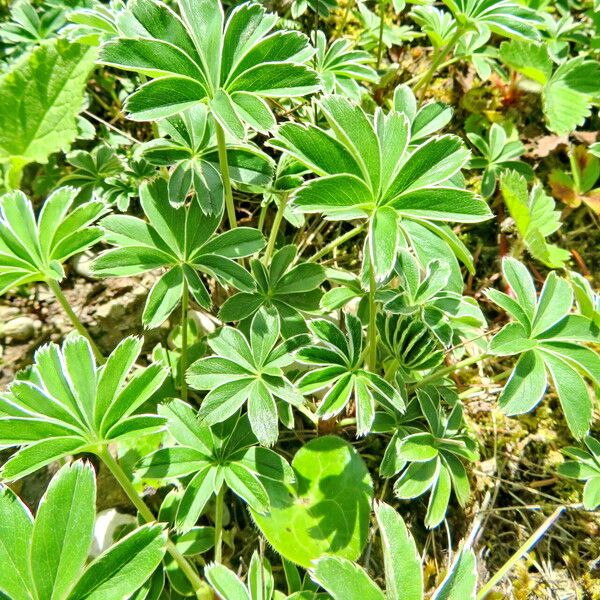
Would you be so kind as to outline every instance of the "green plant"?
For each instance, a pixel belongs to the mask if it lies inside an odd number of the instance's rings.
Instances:
[[[188,382],[194,389],[209,390],[200,409],[199,418],[208,425],[221,422],[231,416],[247,403],[249,420],[252,430],[262,445],[274,445],[279,435],[278,418],[290,424],[290,405],[300,407],[304,399],[281,370],[293,362],[291,352],[305,342],[305,336],[299,335],[277,344],[280,333],[280,323],[276,310],[261,308],[253,317],[248,338],[232,327],[223,327],[218,334],[207,341],[216,355],[200,359],[189,367]]]
[[[562,268],[570,257],[570,252],[554,244],[548,242],[546,238],[555,233],[561,225],[559,212],[555,210],[555,203],[544,191],[540,185],[535,185],[528,195],[527,181],[515,171],[510,171],[501,175],[500,184],[500,189],[505,203],[514,222],[520,238],[520,242],[524,244],[531,256],[551,268]]]
[[[3,524],[11,526],[2,528],[0,535],[0,557],[5,565],[12,565],[0,573],[0,591],[10,595],[11,600],[32,600],[36,598],[62,598],[72,600],[112,597],[129,597],[147,581],[164,556],[166,545],[166,538],[161,525],[145,525],[134,530],[86,566],[86,560],[91,546],[95,515],[96,485],[94,473],[90,465],[78,461],[70,465],[65,465],[54,477],[46,490],[34,519],[30,511],[9,488],[0,487],[0,513]]]
[[[566,461],[558,467],[558,472],[563,476],[583,481],[585,482],[583,493],[583,501],[584,507],[588,510],[596,510],[600,503],[600,445],[598,441],[592,437],[588,436],[584,440],[586,448],[584,449],[577,447],[567,447],[563,449],[563,453],[570,459]]]
[[[581,56],[569,59],[555,68],[547,47],[542,45],[520,40],[514,40],[501,44],[500,57],[503,62],[537,85],[542,97],[543,108],[549,130],[561,135],[566,134],[580,125],[590,116],[593,99],[600,91],[600,68],[598,63]]]
[[[321,319],[310,320],[309,327],[319,345],[300,349],[297,355],[297,360],[306,365],[317,367],[303,375],[297,383],[298,389],[305,394],[311,394],[324,389],[328,390],[319,405],[316,415],[322,419],[329,420],[346,408],[350,402],[354,401],[357,424],[357,435],[365,435],[370,431],[375,415],[376,402],[382,402],[401,412],[404,410],[404,402],[399,391],[393,387],[378,375],[362,368],[364,347],[362,328],[359,319],[349,314],[345,314],[345,325],[348,331],[347,335],[332,322]]]
[[[507,258],[503,263],[503,274],[515,297],[493,289],[487,291],[488,297],[506,311],[514,319],[494,336],[490,343],[490,351],[493,355],[502,356],[520,355],[518,361],[498,400],[504,412],[510,415],[520,414],[532,410],[543,398],[548,382],[548,373],[552,380],[570,430],[576,438],[581,439],[587,434],[592,418],[593,402],[583,379],[583,375],[600,385],[600,361],[596,352],[580,343],[599,343],[600,331],[593,321],[583,315],[571,314],[573,302],[573,292],[567,281],[552,273],[548,276],[538,299],[533,281],[527,269],[516,260]]]
[[[471,132],[466,135],[482,156],[470,159],[469,167],[473,169],[483,169],[481,192],[484,197],[489,197],[494,193],[499,176],[506,170],[514,170],[530,180],[533,178],[533,171],[528,164],[517,160],[526,151],[523,145],[518,139],[508,141],[505,129],[494,122],[489,129],[487,140],[477,133]]]
[[[103,233],[100,228],[92,225],[106,210],[100,201],[89,201],[70,211],[78,191],[69,187],[62,187],[48,197],[36,220],[31,203],[21,191],[10,192],[0,197],[0,265],[3,271],[0,275],[0,296],[15,287],[36,281],[43,281],[48,285],[79,332],[88,338],[97,359],[103,360],[102,355],[73,311],[58,284],[65,276],[63,265],[68,258],[87,249],[102,239]]]
[[[295,455],[291,465],[297,477],[293,485],[273,480],[265,482],[271,502],[271,510],[263,515],[251,509],[251,513],[257,525],[272,546],[285,558],[306,568],[311,566],[312,561],[325,554],[339,556],[354,560],[360,555],[367,538],[371,500],[373,492],[371,478],[360,456],[347,442],[336,436],[322,436],[305,444]]]
[[[225,19],[221,3],[217,0],[203,0],[195,3],[190,0],[178,0],[179,16],[165,5],[148,0],[130,5],[128,15],[133,27],[147,33],[143,38],[124,36],[108,41],[103,47],[101,58],[104,64],[115,66],[145,75],[159,76],[145,84],[127,99],[126,107],[130,118],[137,120],[154,120],[174,115],[204,101],[215,119],[215,129],[228,218],[231,228],[236,224],[228,165],[224,130],[237,139],[245,138],[247,127],[263,132],[273,130],[275,119],[265,99],[303,96],[319,89],[317,75],[303,63],[311,56],[305,35],[292,31],[281,31],[270,34],[276,23],[276,15],[269,14],[257,3],[243,3]],[[167,30],[160,23],[170,23]]]
[[[85,84],[96,57],[95,49],[84,45],[70,43],[62,39],[54,39],[43,43],[17,61],[11,68],[0,77],[0,163],[6,163],[5,183],[8,189],[17,188],[21,180],[23,168],[31,162],[46,162],[50,154],[68,149],[77,135],[77,116],[83,105]],[[30,88],[29,81],[36,81],[35,87]],[[21,110],[13,110],[16,105],[21,105]]]

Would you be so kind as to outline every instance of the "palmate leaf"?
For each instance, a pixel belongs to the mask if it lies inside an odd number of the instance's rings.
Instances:
[[[566,447],[561,451],[571,460],[567,460],[558,467],[558,471],[562,476],[579,480],[585,482],[583,493],[583,501],[584,507],[588,510],[596,510],[600,503],[600,443],[594,437],[588,436],[584,440],[586,448],[584,449],[577,447]]]
[[[94,474],[91,465],[79,461],[61,468],[51,481],[42,499],[35,520],[28,509],[9,488],[0,487],[0,555],[4,564],[12,567],[0,569],[0,590],[15,600],[32,600],[36,598],[63,598],[67,600],[96,600],[129,597],[150,577],[164,556],[166,545],[166,537],[161,526],[148,524],[133,531],[86,566],[86,560],[91,546],[95,519],[96,487]]]
[[[443,0],[445,5],[449,8],[460,25],[464,25],[478,29],[485,26],[498,35],[511,38],[533,40],[541,39],[538,29],[545,23],[539,14],[535,11],[513,0]]]
[[[47,163],[49,155],[55,152],[68,150],[77,134],[77,116],[82,108],[84,91],[88,75],[94,64],[96,51],[93,47],[70,43],[62,38],[43,42],[29,54],[23,57],[6,73],[0,77],[0,162],[8,162],[10,168],[9,179],[13,187],[18,187],[23,166],[31,162]]]
[[[103,233],[101,229],[92,225],[105,210],[103,202],[93,201],[82,204],[70,211],[78,191],[71,187],[63,187],[48,196],[36,220],[31,202],[22,191],[9,192],[0,197],[0,296],[11,288],[33,281],[42,281],[50,279],[60,281],[64,276],[62,265],[67,259],[77,253],[82,252],[102,239]]]
[[[272,308],[262,307],[253,317],[248,338],[237,329],[225,326],[207,342],[216,355],[198,360],[189,367],[187,374],[188,383],[195,389],[210,390],[203,401],[199,413],[200,420],[208,425],[222,422],[231,416],[247,403],[249,420],[253,432],[261,444],[269,446],[276,442],[279,434],[278,421],[279,416],[277,401],[294,406],[300,406],[304,401],[301,395],[284,374],[282,368],[291,364],[294,359],[290,353],[306,342],[307,336],[300,334],[277,345],[280,333],[280,322],[277,312]]]
[[[158,432],[164,428],[165,419],[155,415],[138,415],[137,411],[161,385],[167,374],[166,368],[156,363],[136,373],[125,382],[141,350],[142,339],[130,337],[125,338],[110,355],[103,366],[98,367],[87,340],[79,335],[65,340],[61,348],[54,344],[43,345],[35,354],[31,380],[16,381],[10,386],[8,394],[0,396],[0,446],[21,447],[3,466],[0,475],[6,480],[18,479],[62,457],[82,452],[98,453],[111,441],[134,438]]]
[[[500,407],[510,416],[531,411],[544,396],[550,378],[560,401],[567,425],[576,438],[581,439],[587,434],[592,420],[593,402],[584,380],[588,378],[596,384],[600,385],[600,357],[596,351],[582,344],[600,342],[600,328],[586,316],[571,313],[573,302],[573,292],[568,282],[552,272],[548,275],[538,300],[533,281],[527,269],[515,259],[505,258],[503,264],[504,277],[514,292],[516,299],[496,290],[487,290],[488,297],[507,311],[514,320],[497,333],[490,343],[490,353],[500,356],[521,355],[499,398]]]
[[[313,125],[283,124],[270,144],[290,154],[319,176],[300,187],[292,196],[293,205],[301,212],[322,212],[327,219],[343,220],[359,218],[369,220],[368,248],[372,256],[376,278],[381,281],[391,272],[398,249],[408,245],[419,245],[408,223],[418,227],[430,228],[435,234],[445,237],[436,227],[437,222],[477,222],[488,219],[491,214],[486,204],[469,191],[455,187],[450,181],[468,161],[468,153],[458,138],[448,135],[431,138],[414,149],[409,149],[410,133],[408,118],[394,111],[386,114],[378,108],[372,122],[360,107],[339,96],[331,95],[318,102],[331,128],[329,132]]]
[[[310,346],[300,349],[296,356],[298,362],[315,367],[301,377],[296,384],[301,392],[306,394],[327,389],[316,414],[326,421],[337,415],[353,401],[356,407],[357,429],[357,436],[365,435],[370,431],[375,415],[376,404],[382,403],[394,410],[402,412],[405,406],[401,393],[381,377],[362,368],[363,358],[363,338],[362,329],[359,319],[350,314],[345,314],[346,335],[335,323],[322,319],[314,320],[309,323],[309,327],[319,345]]]
[[[336,40],[328,47],[325,33],[319,30],[316,34],[316,42],[315,69],[320,75],[325,93],[336,93],[345,95],[355,101],[360,101],[361,94],[365,91],[361,86],[360,82],[378,83],[379,79],[378,75],[371,65],[374,61],[373,55],[362,50],[355,50],[349,40],[342,38]]]
[[[168,189],[170,202],[176,206],[182,204],[190,193],[206,214],[220,214],[223,209],[223,184],[219,168],[218,152],[213,123],[208,117],[207,106],[198,104],[177,115],[165,119],[160,122],[160,130],[164,137],[140,145],[137,152],[152,165],[171,167]],[[273,177],[274,167],[273,160],[255,146],[249,143],[243,144],[228,143],[227,152],[230,177],[235,184],[250,188],[267,186]]]
[[[194,202],[187,206],[174,207],[169,203],[167,185],[164,180],[158,179],[153,182],[143,184],[140,190],[141,204],[148,221],[126,215],[110,215],[101,221],[108,242],[117,247],[104,252],[92,263],[92,271],[99,276],[129,276],[164,267],[167,271],[156,281],[148,296],[142,317],[143,325],[149,328],[161,325],[179,305],[185,284],[193,299],[200,305],[206,308],[211,306],[211,298],[199,274],[204,273],[215,278],[223,284],[247,291],[252,289],[253,281],[249,273],[234,260],[258,252],[264,245],[264,239],[258,230],[244,227],[215,236],[222,214],[204,215],[198,203]]]
[[[178,15],[160,0],[137,0],[130,3],[120,37],[107,42],[102,49],[101,61],[105,64],[140,73],[154,78],[128,98],[126,105],[130,118],[137,120],[154,120],[173,115],[201,102],[206,102],[212,114],[224,129],[237,138],[243,138],[247,126],[264,132],[273,128],[276,121],[264,98],[300,97],[319,89],[317,74],[304,64],[311,55],[307,38],[299,32],[281,30],[272,33],[278,15],[267,13],[259,3],[245,3],[238,6],[225,18],[220,0],[177,0]]]
[[[210,498],[217,494],[223,484],[259,513],[265,513],[269,507],[269,499],[264,484],[268,479],[290,484],[294,478],[293,472],[285,460],[276,453],[268,449],[256,446],[256,438],[251,429],[248,417],[236,413],[221,423],[211,426],[198,421],[198,413],[187,404],[179,400],[174,400],[167,404],[159,406],[158,413],[168,420],[168,429],[177,445],[168,445],[142,459],[138,466],[138,473],[145,478],[173,481],[192,476],[177,506],[174,522],[178,531],[187,532],[194,526]]]
[[[297,254],[297,247],[289,244],[275,252],[269,264],[265,266],[259,259],[253,259],[250,264],[254,283],[254,290],[245,292],[240,292],[225,300],[220,309],[219,316],[223,321],[242,321],[242,328],[248,330],[249,320],[261,306],[272,308],[278,313],[282,335],[287,338],[307,331],[304,314],[317,312],[322,294],[320,286],[325,279],[325,272],[320,265],[309,263],[294,264]]]

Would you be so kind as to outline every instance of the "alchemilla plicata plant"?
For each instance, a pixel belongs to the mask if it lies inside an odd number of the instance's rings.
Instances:
[[[0,34],[0,323],[0,443],[0,598],[11,600],[381,600],[551,598],[568,588],[576,598],[600,598],[598,566],[600,489],[600,255],[600,44],[600,4],[595,0],[358,0],[230,1],[212,0],[18,0],[3,11]]]

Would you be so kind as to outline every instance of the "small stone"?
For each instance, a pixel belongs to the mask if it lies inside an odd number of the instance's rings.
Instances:
[[[10,320],[19,315],[19,309],[15,307],[11,306],[0,305],[0,324],[5,323]]]
[[[71,264],[75,272],[79,275],[87,279],[95,279],[90,268],[92,262],[94,258],[93,253],[89,252],[84,252],[74,256],[71,261]]]
[[[22,342],[27,341],[34,337],[35,333],[35,325],[34,320],[26,316],[21,316],[6,322],[2,328],[2,333],[5,338],[9,338],[15,341]]]

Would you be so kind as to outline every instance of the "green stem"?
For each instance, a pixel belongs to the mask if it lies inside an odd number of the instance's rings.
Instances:
[[[375,372],[377,360],[377,339],[376,316],[377,308],[375,298],[377,286],[375,277],[373,260],[370,253],[369,260],[369,293],[368,297],[369,309],[369,319],[367,336],[368,358],[368,367],[371,372]]]
[[[443,368],[429,375],[415,383],[413,387],[417,388],[433,381],[435,381],[448,374],[459,370],[465,367],[486,359],[490,355],[484,354],[468,357],[457,363]]]
[[[187,367],[187,356],[188,334],[188,318],[189,290],[187,281],[184,277],[183,285],[183,289],[181,309],[181,346],[180,369],[180,377],[181,399],[185,402],[187,402],[187,385],[185,376]]]
[[[327,254],[340,245],[351,239],[360,233],[365,227],[366,223],[362,223],[356,227],[327,245],[314,255],[307,260],[307,262],[315,262]]]
[[[385,20],[384,21],[385,13],[384,8],[385,4],[385,0],[380,0],[379,4],[380,12],[380,19],[379,30],[378,45],[376,66],[376,70],[379,70],[381,62],[382,55],[383,49],[383,35]]]
[[[105,358],[76,314],[71,307],[68,301],[62,292],[60,287],[57,281],[53,279],[47,279],[46,282],[65,312],[68,316],[76,330],[87,339],[90,344],[91,348],[96,359],[99,364],[104,364],[106,359]]]
[[[275,216],[271,231],[269,237],[267,247],[265,251],[264,260],[265,264],[268,264],[272,256],[276,241],[279,230],[287,203],[289,195],[285,194],[281,198],[276,215]]]
[[[214,557],[216,563],[222,563],[222,549],[223,527],[223,518],[224,500],[225,486],[222,484],[216,498],[215,512]]]
[[[483,600],[500,580],[513,568],[516,563],[536,545],[550,527],[554,524],[566,507],[561,505],[545,520],[542,524],[520,547],[510,558],[478,592],[477,596],[477,600]]]
[[[221,176],[223,181],[226,210],[228,217],[229,224],[231,229],[235,229],[237,226],[234,202],[228,163],[224,130],[219,123],[215,120],[215,128],[217,140],[218,152]]]
[[[421,103],[432,79],[437,70],[451,48],[453,48],[463,32],[461,27],[457,27],[456,31],[446,45],[441,50],[436,53],[428,70],[420,81],[414,86],[413,91],[421,90],[419,97],[419,103]]]
[[[137,492],[130,479],[106,447],[103,447],[98,456],[108,468],[130,500],[139,512],[146,523],[156,522],[156,518]],[[195,592],[198,599],[203,599],[207,600],[215,597],[207,584],[201,579],[193,567],[177,549],[174,543],[169,539],[167,542],[167,550],[190,582]]]

